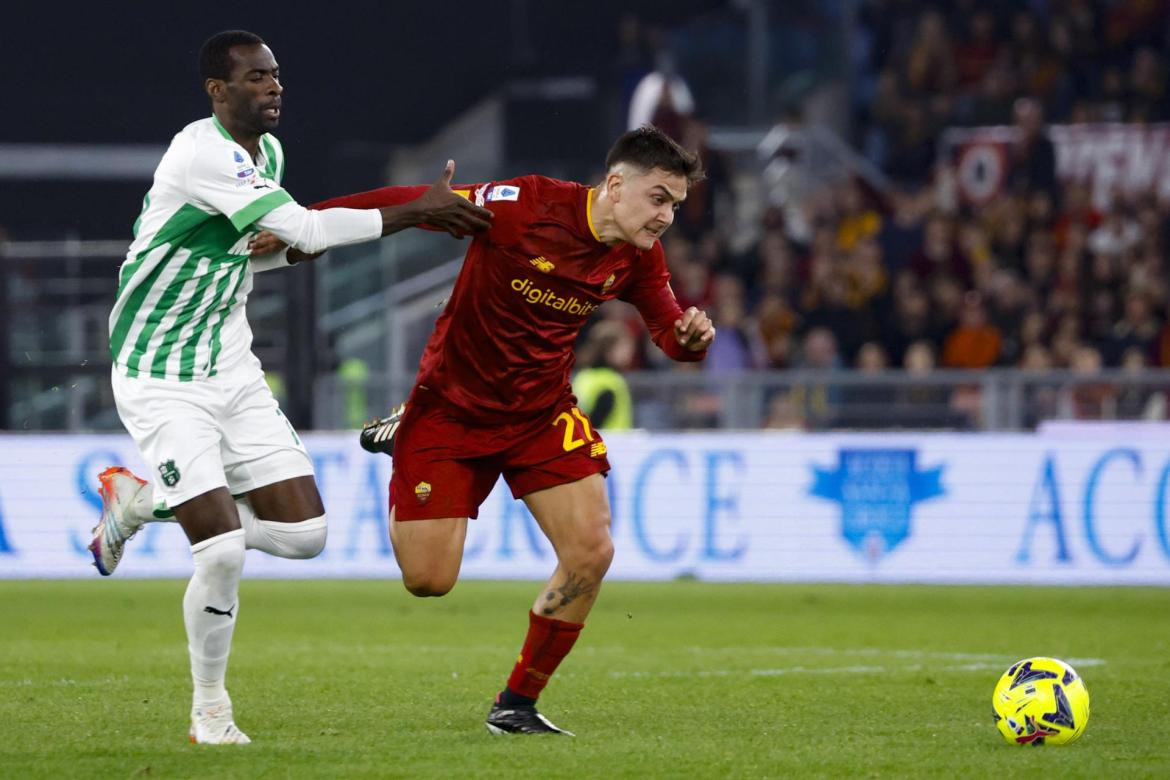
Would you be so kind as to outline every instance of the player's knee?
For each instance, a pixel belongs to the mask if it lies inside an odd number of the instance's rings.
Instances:
[[[404,572],[403,577],[403,585],[411,594],[417,597],[440,597],[446,595],[455,585],[456,577],[448,576],[434,572],[411,574]]]
[[[615,552],[614,545],[611,537],[607,533],[589,549],[589,565],[593,572],[599,579],[607,573],[613,560]]]
[[[599,580],[607,573],[614,556],[614,544],[606,526],[602,526],[591,532],[579,536],[561,555],[561,563],[567,568],[590,578]]]
[[[265,545],[259,548],[269,553],[288,559],[307,559],[315,557],[323,551],[327,538],[327,517],[323,515],[312,519],[291,523],[261,520],[255,521],[264,537]]]
[[[304,522],[305,531],[296,535],[296,539],[290,546],[290,558],[306,559],[315,557],[323,551],[327,540],[327,517],[323,515],[318,518]]]
[[[197,544],[192,547],[193,551],[199,553],[194,556],[196,568],[201,575],[214,579],[238,579],[243,570],[245,558],[245,546],[243,533],[232,531]]]
[[[288,545],[286,557],[293,559],[309,559],[318,556],[324,549],[327,538],[327,527],[323,524],[321,527],[310,532],[298,536]]]

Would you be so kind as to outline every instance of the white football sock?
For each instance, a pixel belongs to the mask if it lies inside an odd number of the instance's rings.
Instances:
[[[327,524],[325,515],[298,522],[282,522],[259,519],[246,500],[237,500],[237,504],[242,526],[246,533],[246,545],[248,549],[257,549],[274,556],[292,559],[305,559],[314,557],[322,551],[326,542]]]
[[[222,700],[226,695],[224,684],[232,636],[239,609],[238,591],[245,555],[245,531],[238,529],[208,539],[191,546],[195,570],[184,596],[183,609],[188,638],[194,691],[194,706],[200,706]]]

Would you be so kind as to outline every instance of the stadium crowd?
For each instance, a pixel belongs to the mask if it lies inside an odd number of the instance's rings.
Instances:
[[[692,190],[664,241],[679,303],[708,309],[720,333],[702,370],[719,373],[749,369],[848,368],[874,372],[896,367],[921,376],[937,368],[975,369],[1013,367],[1034,372],[1065,369],[1090,376],[1106,368],[1170,367],[1166,251],[1170,244],[1170,204],[1148,193],[1116,193],[1108,205],[1097,204],[1085,183],[1057,181],[1055,151],[1045,123],[1150,122],[1167,119],[1168,5],[1160,2],[1072,0],[1018,4],[959,0],[946,6],[902,0],[862,2],[856,46],[855,143],[895,184],[884,192],[855,179],[824,188],[799,204],[804,230],[793,230],[791,216],[780,209],[767,209],[757,244],[737,254],[730,249],[728,222],[715,218],[715,202],[732,197],[726,162],[704,145],[702,121],[677,114],[667,89],[654,118],[704,154],[710,179]],[[976,209],[957,195],[951,162],[938,154],[940,134],[949,126],[1016,125],[1004,188]],[[1081,387],[1036,413],[1075,417],[1164,417],[1166,404],[1160,393],[1128,394],[1102,385]],[[806,425],[790,398],[775,399],[773,425]],[[658,366],[657,355],[643,343],[623,369]],[[978,402],[957,391],[948,403],[975,415]]]

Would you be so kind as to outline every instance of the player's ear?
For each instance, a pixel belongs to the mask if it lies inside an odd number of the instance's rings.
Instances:
[[[224,81],[219,79],[210,78],[205,80],[204,86],[206,94],[214,102],[222,102],[226,86]]]
[[[619,171],[611,171],[606,178],[606,189],[610,199],[614,202],[620,202],[622,186],[624,183],[624,176]]]

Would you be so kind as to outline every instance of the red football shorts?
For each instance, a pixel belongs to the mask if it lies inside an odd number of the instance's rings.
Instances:
[[[477,517],[478,509],[502,474],[515,499],[545,488],[568,483],[609,470],[605,443],[569,394],[551,414],[513,423],[486,425],[455,416],[459,412],[429,390],[419,387],[412,393],[394,441],[394,462],[389,493],[390,506],[397,521],[418,520],[452,517]]]

